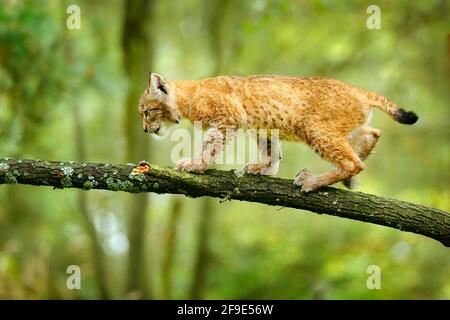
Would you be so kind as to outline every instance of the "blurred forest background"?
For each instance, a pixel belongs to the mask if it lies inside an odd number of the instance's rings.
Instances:
[[[0,0],[0,157],[99,162],[136,162],[145,159],[163,166],[171,166],[170,151],[175,143],[169,139],[153,140],[143,133],[137,110],[138,97],[147,85],[146,72],[159,72],[169,79],[195,79],[220,74],[246,75],[267,74],[332,77],[380,93],[408,109],[416,111],[421,118],[414,127],[401,126],[376,110],[372,124],[384,134],[361,177],[360,191],[417,203],[450,211],[449,160],[450,0],[347,1],[231,0],[113,1]],[[0,298],[96,299],[100,298],[163,299],[203,298],[208,299],[404,299],[415,298],[450,299],[450,252],[438,242],[424,237],[379,226],[291,209],[236,202],[219,203],[217,199],[192,199],[170,195],[139,195],[102,191],[56,190],[18,185],[0,187]],[[300,168],[322,171],[329,166],[305,146],[286,142],[279,177],[292,178]],[[368,30],[366,7],[377,3],[381,9],[381,30]],[[380,265],[382,290],[369,290],[366,286],[368,265]],[[66,7],[72,4],[81,7],[81,30],[68,30]],[[66,267],[77,264],[81,269],[81,290],[68,290]]]

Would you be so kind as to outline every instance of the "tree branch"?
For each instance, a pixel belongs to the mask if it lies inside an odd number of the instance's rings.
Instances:
[[[97,189],[135,193],[145,192],[183,194],[190,197],[210,196],[227,200],[237,200],[255,202],[277,206],[296,208],[377,224],[426,236],[439,241],[449,248],[450,244],[450,214],[444,211],[402,201],[356,192],[347,191],[333,188],[323,188],[315,192],[305,194],[292,185],[292,181],[273,177],[245,175],[239,171],[227,171],[209,170],[203,175],[176,171],[169,168],[162,168],[152,165],[146,174],[131,175],[136,164],[115,164],[58,162],[35,160],[13,160],[6,158],[0,160],[0,184],[23,184],[61,188]]]

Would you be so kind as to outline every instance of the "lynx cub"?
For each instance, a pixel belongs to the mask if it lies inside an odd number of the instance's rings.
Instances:
[[[280,139],[305,142],[322,157],[333,164],[333,170],[320,174],[313,174],[304,169],[297,173],[293,183],[306,192],[341,181],[349,188],[354,184],[354,177],[365,168],[364,161],[371,152],[380,136],[380,131],[367,126],[370,116],[372,107],[377,107],[389,115],[398,122],[405,124],[414,124],[418,118],[414,112],[404,110],[382,96],[333,79],[317,78],[302,78],[278,76],[255,76],[245,77],[223,76],[199,80],[180,80],[166,81],[160,74],[150,73],[148,87],[140,98],[138,110],[143,119],[144,132],[157,133],[163,125],[177,123],[183,118],[193,121],[200,121],[208,131],[200,154],[194,159],[180,160],[175,169],[201,173],[212,163],[223,147],[223,141],[230,138],[235,130],[226,129],[251,128],[279,129]],[[267,169],[273,165],[271,158],[266,155],[261,163],[246,165],[245,171],[252,174],[270,174]],[[269,137],[265,147],[270,151],[272,145]]]

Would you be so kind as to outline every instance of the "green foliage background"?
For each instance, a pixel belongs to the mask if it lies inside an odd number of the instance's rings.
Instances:
[[[236,75],[273,74],[332,77],[378,92],[420,115],[419,123],[411,127],[398,125],[383,114],[375,111],[372,124],[384,133],[361,178],[361,191],[417,203],[450,211],[449,156],[450,2],[443,0],[421,1],[376,1],[381,8],[382,30],[366,29],[367,8],[373,1],[291,1],[260,0],[250,1],[154,0],[149,35],[155,49],[153,62],[142,75],[142,91],[146,84],[145,73],[152,70],[172,79],[207,77],[217,72]],[[208,234],[200,297],[210,299],[406,299],[415,298],[450,299],[450,257],[448,249],[431,239],[378,226],[290,209],[215,200],[209,210]],[[28,1],[0,0],[0,156],[56,160],[76,160],[76,126],[72,110],[78,105],[85,133],[86,157],[89,162],[139,162],[126,157],[124,135],[125,96],[131,82],[124,71],[121,39],[124,1],[58,1],[54,0]],[[24,298],[91,299],[100,298],[88,234],[77,201],[79,191],[19,186],[0,186],[0,299]],[[112,298],[143,298],[140,292],[128,292],[126,285],[128,242],[128,197],[120,193],[90,191],[87,204],[104,254],[106,288]],[[181,198],[181,214],[176,218],[173,270],[170,276],[171,298],[190,298],[198,242],[201,237],[202,199]],[[165,298],[161,285],[164,272],[161,262],[167,253],[165,244],[173,196],[147,195],[150,199],[145,239],[146,281],[152,298]],[[279,176],[289,178],[304,166],[316,172],[329,166],[303,145],[286,143]],[[175,143],[167,138],[153,142],[148,160],[171,167],[170,150]],[[66,267],[79,264],[82,271],[82,290],[66,289]],[[66,29],[66,7],[75,3],[81,7],[81,30]],[[379,265],[382,272],[382,290],[369,290],[366,286],[368,265]],[[135,130],[143,130],[137,114]]]

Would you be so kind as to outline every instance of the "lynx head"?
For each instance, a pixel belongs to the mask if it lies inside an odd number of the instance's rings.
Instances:
[[[177,110],[174,105],[173,100],[173,88],[165,81],[161,75],[154,73],[150,73],[148,77],[148,86],[142,95],[139,101],[138,111],[143,120],[143,130],[146,132],[161,135],[165,125],[171,125],[179,122],[179,118]]]

